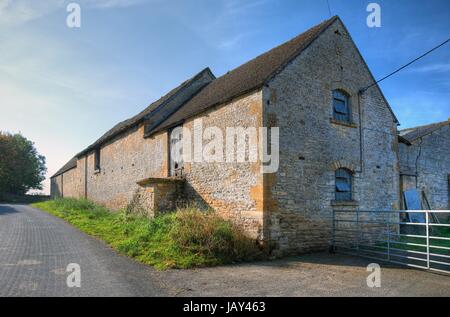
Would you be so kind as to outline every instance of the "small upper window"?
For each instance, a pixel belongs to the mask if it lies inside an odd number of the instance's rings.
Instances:
[[[100,148],[99,148],[95,150],[94,157],[94,162],[95,160],[94,165],[95,171],[100,171]]]
[[[351,201],[352,199],[352,175],[350,171],[346,169],[338,169],[335,173],[335,183],[336,201]]]
[[[333,116],[335,120],[346,122],[350,122],[350,117],[349,100],[348,95],[343,92],[339,90],[334,90],[333,93]]]

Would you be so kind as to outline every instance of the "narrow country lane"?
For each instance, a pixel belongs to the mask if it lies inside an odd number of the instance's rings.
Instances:
[[[62,220],[28,206],[20,205],[0,205],[0,297],[5,296],[178,296],[191,298],[201,296],[374,296],[450,296],[450,276],[437,274],[381,263],[382,270],[381,275],[382,284],[380,288],[369,288],[367,282],[368,273],[367,267],[372,261],[366,259],[338,254],[331,255],[327,253],[305,255],[277,260],[189,270],[171,270],[160,272],[118,254],[99,241],[79,231]],[[69,275],[65,268],[72,263],[80,264],[81,270],[81,288],[69,288],[66,282]]]
[[[119,255],[99,241],[84,234],[63,221],[29,206],[23,205],[0,205],[0,296],[159,296],[170,295],[162,283],[158,272],[125,257]],[[66,281],[70,273],[66,272],[67,266],[72,263],[79,264],[81,269],[81,288],[68,288]]]

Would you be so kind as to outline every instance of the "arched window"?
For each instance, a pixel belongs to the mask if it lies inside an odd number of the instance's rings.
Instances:
[[[341,168],[341,169],[336,170],[335,175],[335,194],[336,201],[351,201],[352,199],[352,174],[349,170]]]
[[[351,122],[350,117],[349,98],[347,94],[340,90],[334,90],[333,93],[333,118],[338,121],[347,122]]]
[[[169,147],[170,176],[179,176],[177,177],[183,176],[183,129],[181,125],[171,130],[170,134]]]

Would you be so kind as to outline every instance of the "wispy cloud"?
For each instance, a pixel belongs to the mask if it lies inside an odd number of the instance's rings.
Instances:
[[[95,8],[102,9],[122,7],[123,8],[141,4],[147,2],[147,0],[84,0],[86,1],[81,1],[81,3],[85,3],[91,8]]]
[[[83,47],[83,50],[74,50],[64,38],[56,39],[44,33],[28,28],[24,31],[18,29],[13,32],[0,32],[0,43],[9,49],[0,51],[0,129],[15,132],[20,131],[35,142],[39,151],[47,156],[48,177],[51,175],[75,153],[112,124],[100,119],[95,125],[90,124],[92,117],[88,114],[109,112],[109,119],[114,123],[125,117],[121,112],[125,105],[135,105],[133,87],[125,85],[120,79],[123,75],[121,65],[110,65],[106,67],[102,64],[98,64],[85,52],[90,52],[88,47]],[[45,193],[50,189],[48,179],[45,183]],[[145,92],[151,94],[150,89]]]
[[[231,50],[239,46],[246,39],[256,34],[261,30],[252,21],[252,16],[272,0],[248,0],[244,1],[240,0],[227,0],[222,2],[221,0],[222,6],[218,14],[211,19],[203,22],[207,24],[207,28],[205,28],[204,24],[197,30],[199,37],[206,37],[207,41],[211,43],[213,47],[220,50],[227,51]]]
[[[0,26],[16,26],[41,18],[58,10],[65,12],[65,6],[72,1],[64,0],[47,0],[43,1],[33,0],[0,0]],[[80,4],[81,8],[92,9],[99,9],[122,8],[133,6],[147,2],[149,0],[80,0],[78,1],[74,1]]]
[[[27,22],[44,16],[56,10],[62,6],[64,2],[63,0],[49,0],[43,1],[21,0],[0,0],[0,25],[8,25],[13,26],[22,24]]]
[[[246,38],[254,34],[256,32],[248,32],[244,33],[236,34],[235,36],[224,40],[218,44],[218,48],[226,50],[233,49],[237,46]]]
[[[436,63],[438,64],[427,65],[419,67],[411,68],[408,72],[415,73],[443,73],[450,72],[450,63]]]
[[[270,0],[249,0],[245,1],[237,0],[229,0],[225,2],[225,13],[228,15],[236,15],[244,13],[251,9],[267,4]]]
[[[417,91],[408,93],[408,95],[394,98],[390,102],[402,125],[402,129],[445,120],[449,117],[450,113],[449,105],[445,94],[428,91]]]

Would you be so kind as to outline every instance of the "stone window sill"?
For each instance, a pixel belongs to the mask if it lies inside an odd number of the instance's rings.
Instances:
[[[342,207],[348,206],[355,207],[359,206],[359,204],[358,202],[353,200],[349,201],[338,201],[335,200],[331,201],[331,206],[338,207],[344,206]]]
[[[357,125],[351,122],[346,122],[337,120],[333,118],[330,118],[330,122],[333,124],[344,126],[352,128],[357,128]]]

